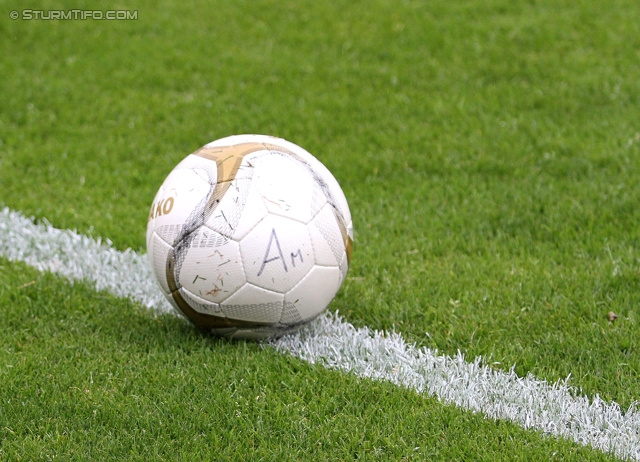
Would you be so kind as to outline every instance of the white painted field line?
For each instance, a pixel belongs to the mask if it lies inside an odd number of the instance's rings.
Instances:
[[[418,348],[406,343],[400,334],[387,334],[365,328],[357,329],[337,315],[328,314],[319,318],[299,333],[271,342],[272,346],[279,351],[293,355],[308,362],[378,380],[385,380],[404,387],[436,396],[443,401],[493,418],[512,421],[525,428],[538,430],[629,459],[640,461],[640,410],[634,406],[624,413],[617,404],[575,395],[565,382],[550,384],[530,375],[522,379],[513,372],[496,371],[482,364],[480,358],[469,364],[460,353],[454,357],[445,356],[426,348]],[[50,271],[72,280],[85,280],[120,297],[129,297],[158,312],[170,312],[171,308],[155,286],[145,256],[131,251],[121,252],[113,248],[109,241],[101,242],[68,230],[59,230],[48,224],[38,224],[18,213],[5,208],[0,211],[0,254],[14,261],[22,261],[42,271]]]
[[[68,230],[57,229],[48,224],[37,224],[17,212],[5,208],[0,210],[0,254],[13,261],[21,261],[42,271],[49,271],[65,277],[70,280],[85,280],[94,283],[98,290],[107,290],[117,296],[131,298],[150,308],[171,313],[173,309],[156,287],[151,275],[146,255],[140,255],[130,250],[123,252],[113,248],[109,240],[102,241]]]

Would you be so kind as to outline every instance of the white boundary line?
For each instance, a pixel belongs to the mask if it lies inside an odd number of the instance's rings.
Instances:
[[[426,348],[418,348],[408,343],[397,333],[387,334],[365,328],[357,329],[337,315],[328,314],[320,317],[298,333],[270,342],[275,349],[309,362],[377,380],[385,380],[406,388],[436,396],[441,400],[475,412],[481,412],[491,418],[511,421],[525,428],[538,430],[629,459],[640,461],[640,410],[634,405],[624,413],[616,403],[606,403],[597,396],[592,399],[578,395],[565,381],[552,384],[529,375],[524,378],[518,377],[512,369],[508,372],[496,371],[483,364],[480,358],[469,364],[461,353],[451,358]],[[171,308],[155,285],[145,257],[130,250],[123,252],[114,249],[109,241],[102,242],[69,230],[59,230],[47,223],[37,224],[17,212],[5,208],[0,211],[0,254],[13,261],[22,261],[42,271],[49,271],[73,280],[90,281],[98,290],[107,290],[119,297],[127,297],[161,313],[171,312]]]

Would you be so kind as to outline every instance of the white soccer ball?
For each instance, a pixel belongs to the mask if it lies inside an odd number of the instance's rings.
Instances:
[[[304,149],[283,139],[260,135],[237,135],[211,142],[188,156],[173,169],[160,188],[151,207],[147,228],[147,250],[153,273],[164,294],[175,309],[199,328],[225,337],[257,339],[281,335],[295,330],[323,312],[338,291],[346,276],[353,243],[352,219],[346,199],[337,181],[324,165]]]

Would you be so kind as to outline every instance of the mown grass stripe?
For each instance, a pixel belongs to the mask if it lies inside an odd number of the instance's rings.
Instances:
[[[538,430],[629,459],[640,460],[640,414],[635,404],[624,413],[615,402],[607,403],[597,396],[592,399],[577,394],[565,381],[551,384],[531,376],[518,377],[513,370],[506,372],[495,370],[483,364],[481,358],[467,363],[462,352],[451,358],[427,348],[418,348],[406,342],[400,334],[375,331],[365,328],[356,328],[336,314],[323,315],[298,333],[270,342],[274,348],[309,362],[376,380],[387,380],[398,385],[436,396],[443,401],[476,412],[483,412],[487,417],[512,421],[525,428]],[[47,223],[37,224],[17,212],[4,208],[0,212],[0,254],[13,261],[22,261],[42,271],[49,271],[73,280],[91,281],[98,290],[107,290],[117,296],[131,298],[160,313],[171,312],[171,308],[153,282],[145,256],[129,250],[121,252],[113,248],[108,240],[102,241],[67,230],[59,230]]]

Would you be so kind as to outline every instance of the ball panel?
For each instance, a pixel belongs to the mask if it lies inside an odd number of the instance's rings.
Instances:
[[[331,206],[327,204],[314,218],[307,228],[312,244],[314,255],[316,265],[325,266],[337,266],[342,253],[340,231],[333,214],[331,210]]]
[[[298,312],[301,318],[305,321],[313,319],[327,307],[336,294],[341,284],[339,267],[327,267],[315,266],[297,286],[285,294],[285,304],[289,303],[293,305]]]
[[[267,323],[276,323],[280,320],[283,308],[284,295],[274,292],[250,284],[246,284],[236,292],[220,306],[228,318],[250,321],[255,321]]]
[[[278,216],[268,215],[240,242],[240,248],[247,281],[259,287],[283,293],[295,286],[307,273],[314,263],[313,249],[306,226],[298,222]]]
[[[154,231],[147,243],[147,250],[152,272],[156,280],[165,294],[169,294],[171,291],[168,285],[166,274],[166,264],[169,253],[174,249],[162,239]]]
[[[199,313],[207,315],[221,317],[225,317],[224,313],[221,309],[219,304],[211,302],[202,298],[197,296],[184,288],[180,288],[179,290],[182,297],[193,309]]]
[[[317,264],[322,265],[330,265],[334,266],[338,264],[346,250],[345,237],[335,210],[330,204],[326,204],[318,214],[314,218],[309,227],[309,232],[312,238]]]
[[[231,237],[235,232],[243,215],[245,215],[244,209],[248,200],[252,185],[253,168],[248,165],[244,158],[235,174],[235,178],[231,181],[229,186],[219,200],[212,214],[206,223],[208,227],[226,236]]]
[[[243,211],[232,235],[232,237],[235,241],[240,242],[262,219],[268,215],[268,211],[261,196],[259,191],[252,185],[250,185],[247,195],[246,202],[244,205]]]
[[[283,139],[277,138],[267,137],[268,139],[263,142],[267,148],[277,150],[277,146],[285,149],[294,154],[306,163],[318,178],[315,180],[325,185],[330,197],[331,201],[341,213],[347,223],[351,223],[351,215],[346,198],[339,184],[331,172],[314,156],[302,147]]]
[[[313,182],[313,187],[310,208],[310,214],[313,219],[323,207],[327,204],[328,200],[327,196],[321,186],[317,182]]]
[[[346,253],[345,253],[342,258],[339,265],[340,275],[340,284],[342,284],[346,278],[348,270],[350,256]]]
[[[197,306],[197,310],[191,303],[191,299],[196,296],[183,288],[173,291],[171,295],[173,298],[172,305],[182,314],[197,327],[205,331],[209,331],[221,329],[236,329],[243,328],[252,330],[271,326],[271,324],[253,320],[249,321],[238,319],[230,319],[225,316],[224,313],[216,314],[215,307],[216,304],[210,304],[205,303],[204,306]]]
[[[265,155],[256,156],[253,161],[255,166],[254,185],[259,191],[266,207],[270,213],[306,223],[312,218],[310,205],[313,191],[313,179],[304,165],[285,153],[273,152]]]
[[[182,236],[185,225],[192,221],[192,217],[198,210],[202,208],[212,187],[193,171],[180,169],[179,174],[174,175],[171,183],[160,188],[151,209],[147,229],[155,231],[157,235],[170,245],[175,246],[178,239]]]
[[[210,302],[220,303],[230,296],[246,282],[238,243],[202,225],[194,234],[189,246],[184,252],[180,265],[176,265],[176,280],[180,286],[184,287],[194,294]]]
[[[284,325],[297,325],[303,323],[304,321],[296,305],[290,301],[285,301],[281,319],[280,318],[280,323]]]
[[[198,156],[194,152],[185,157],[174,169],[167,178],[164,184],[170,184],[172,181],[172,174],[185,170],[192,171],[202,178],[206,182],[211,185],[215,185],[218,180],[218,168],[216,163],[208,159]]]

